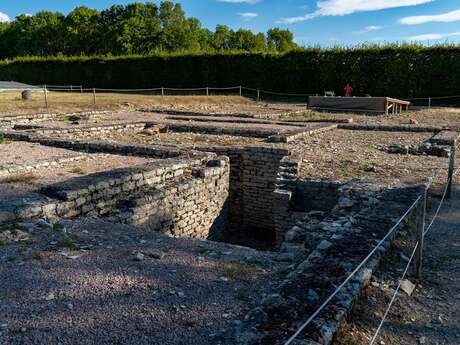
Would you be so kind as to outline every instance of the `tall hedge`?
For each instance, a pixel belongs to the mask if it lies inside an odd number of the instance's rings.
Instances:
[[[355,94],[370,94],[376,96],[415,97],[439,96],[460,94],[460,46],[443,46],[431,47],[409,46],[390,46],[347,49],[305,49],[283,54],[262,54],[238,53],[113,57],[92,57],[20,58],[13,60],[0,62],[0,80],[13,80],[32,84],[79,85],[104,88],[197,87],[212,86],[219,87],[239,85],[282,92],[299,93],[321,93],[325,90],[334,90],[341,94],[345,82],[349,81],[355,89]]]

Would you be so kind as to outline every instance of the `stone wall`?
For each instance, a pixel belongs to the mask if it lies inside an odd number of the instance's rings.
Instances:
[[[0,223],[24,221],[40,218],[60,219],[89,215],[100,217],[108,217],[114,221],[147,227],[176,236],[186,236],[200,238],[219,238],[227,225],[227,200],[229,184],[229,165],[227,157],[218,157],[214,156],[210,160],[208,155],[192,159],[172,158],[127,168],[122,168],[73,178],[41,189],[39,193],[32,194],[30,198],[23,198],[0,203]]]
[[[221,157],[218,159],[209,161],[206,168],[194,171],[191,177],[183,178],[178,183],[167,184],[162,188],[156,189],[142,195],[133,197],[123,203],[122,208],[109,218],[111,221],[120,222],[152,229],[177,237],[188,237],[217,240],[222,239],[222,235],[227,225],[228,217],[227,201],[229,184],[229,162],[227,157]]]
[[[230,185],[228,201],[228,230],[230,233],[247,232],[258,233],[267,238],[274,238],[276,229],[274,215],[276,207],[275,202],[276,197],[274,193],[277,188],[278,179],[282,166],[283,158],[290,154],[289,150],[263,147],[214,147],[201,149],[230,157]]]

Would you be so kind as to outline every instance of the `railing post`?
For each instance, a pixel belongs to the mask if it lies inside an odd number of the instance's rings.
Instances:
[[[429,97],[428,100],[428,108],[431,109],[431,97]]]
[[[48,101],[47,89],[46,85],[46,83],[43,88],[45,101],[45,105],[47,112],[49,108]]]
[[[206,87],[206,96],[209,96],[209,87]]]
[[[93,105],[96,106],[96,90],[97,89],[93,88]]]
[[[454,175],[454,171],[456,155],[456,147],[457,143],[456,140],[455,140],[451,147],[449,163],[447,186],[446,199],[450,199],[452,195],[452,188]]]
[[[257,89],[257,102],[261,101],[260,100],[260,91],[261,90]]]
[[[239,95],[241,98],[242,94],[242,86],[239,86]]]
[[[164,97],[164,87],[161,87],[161,96]]]
[[[423,187],[423,193],[418,205],[416,213],[416,238],[418,245],[415,255],[415,275],[417,278],[421,278],[422,274],[423,259],[423,255],[425,231],[426,208],[427,196],[427,185]]]

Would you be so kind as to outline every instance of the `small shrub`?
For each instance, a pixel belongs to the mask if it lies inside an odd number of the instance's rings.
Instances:
[[[60,241],[60,245],[61,245],[70,249],[71,250],[78,250],[79,248],[79,247],[71,238],[67,237]]]
[[[245,264],[234,262],[228,262],[223,264],[223,267],[224,275],[229,278],[233,279],[237,278],[241,279],[245,279],[249,278],[253,276],[258,272],[258,268],[256,266]]]
[[[0,133],[0,144],[8,144],[11,142],[3,136],[5,135],[4,134]]]
[[[80,175],[84,175],[88,173],[89,172],[85,169],[81,167],[77,166],[72,169],[72,173]]]

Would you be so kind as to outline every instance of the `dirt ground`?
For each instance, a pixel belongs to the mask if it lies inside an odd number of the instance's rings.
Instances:
[[[392,154],[387,153],[388,146],[393,144],[406,145],[418,145],[432,137],[431,133],[380,132],[372,131],[340,130],[340,129],[316,134],[312,136],[303,137],[287,145],[292,151],[294,156],[301,157],[303,161],[300,172],[302,176],[312,179],[331,180],[347,180],[353,178],[377,178],[388,179],[397,178],[402,180],[431,177],[437,168],[444,165],[447,171],[447,159],[438,157]]]
[[[410,124],[410,119],[415,119],[419,125],[446,126],[456,128],[460,125],[460,108],[439,107],[437,108],[421,108],[416,110],[412,110],[396,115],[380,115],[374,116],[358,114],[342,113],[334,113],[311,111],[307,111],[301,114],[290,114],[282,116],[281,119],[288,120],[301,120],[344,119],[353,119],[354,122],[390,125]]]
[[[54,166],[50,166],[29,172],[19,172],[0,179],[0,193],[3,198],[18,197],[26,193],[35,191],[45,186],[75,177],[97,172],[112,170],[116,168],[121,168],[156,161],[153,159],[131,156],[126,156],[107,154],[87,154],[84,158],[77,161],[67,162]]]
[[[375,344],[387,345],[456,345],[460,344],[460,236],[458,231],[460,224],[460,188],[456,187],[453,199],[447,201],[441,210],[440,215],[434,224],[425,240],[424,262],[422,279],[415,278],[411,273],[407,278],[417,286],[410,297],[404,292],[400,292],[379,335]],[[396,286],[414,246],[413,234],[404,232],[397,241],[391,253],[382,266],[374,276],[373,280],[356,306],[348,324],[338,337],[334,345],[368,345],[385,311]],[[428,220],[429,222],[440,200],[431,198]]]
[[[247,310],[258,303],[262,294],[267,293],[278,281],[274,278],[275,254],[258,252],[252,249],[208,241],[169,238],[151,231],[92,219],[82,218],[74,222],[64,222],[48,229],[38,227],[22,233],[18,241],[0,246],[0,343],[7,345],[65,344],[112,345],[116,344],[149,345],[175,344],[180,345],[212,345],[217,343],[214,336],[222,330],[232,327],[233,320],[242,318]],[[2,232],[15,230],[3,228]]]

